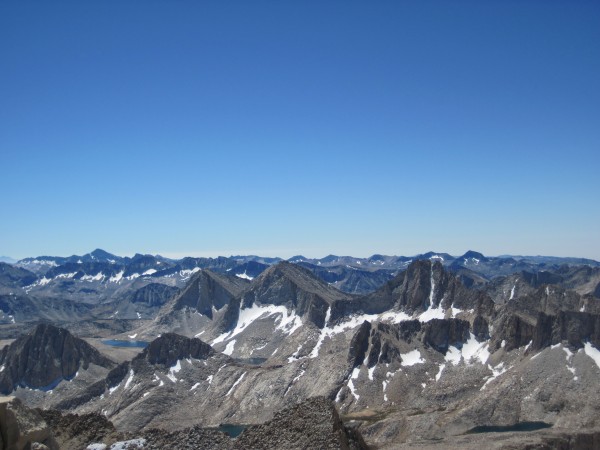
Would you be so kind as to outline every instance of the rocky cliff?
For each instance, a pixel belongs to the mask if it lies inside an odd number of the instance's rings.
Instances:
[[[4,347],[0,353],[0,392],[10,393],[19,385],[37,389],[49,389],[63,380],[72,378],[80,368],[86,369],[92,363],[106,368],[113,367],[114,363],[102,355],[94,348],[81,339],[75,337],[66,330],[47,324],[40,324],[28,334],[18,339],[10,345]]]

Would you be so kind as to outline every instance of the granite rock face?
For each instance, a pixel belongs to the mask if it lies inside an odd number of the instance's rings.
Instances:
[[[315,277],[311,272],[304,268],[287,262],[281,262],[263,272],[252,284],[252,287],[241,296],[241,307],[248,308],[255,304],[283,305],[305,318],[311,323],[320,328],[324,326],[328,308],[336,301],[348,299],[350,296],[339,291]],[[232,313],[239,312],[239,304],[232,303],[231,307]],[[237,321],[237,316],[229,319]]]
[[[2,262],[0,262],[0,285],[15,287],[20,287],[32,284],[38,278],[35,274],[23,268]]]
[[[55,439],[61,449],[84,449],[89,443],[117,441],[120,437],[113,424],[101,414],[91,413],[79,415],[75,414],[61,414],[61,412],[54,410],[38,410],[38,412],[50,428]]]
[[[441,263],[427,260],[420,260],[411,263],[406,269],[376,291],[361,297],[337,301],[333,304],[331,312],[331,321],[334,323],[353,313],[377,314],[392,310],[401,311],[410,315],[420,313],[432,308],[441,308],[446,310],[452,307],[459,311],[472,310],[474,314],[481,316],[489,320],[494,314],[494,301],[483,291],[475,289],[468,289],[462,282],[459,276],[445,269]]]
[[[144,359],[150,364],[159,364],[165,366],[172,366],[176,361],[187,358],[201,359],[205,359],[211,356],[215,353],[211,346],[198,339],[192,339],[184,337],[174,333],[167,333],[156,339],[149,344],[140,355],[138,355],[133,361]]]
[[[0,353],[0,364],[4,368],[0,373],[0,392],[10,393],[19,385],[35,388],[46,389],[65,379],[73,377],[80,368],[87,369],[90,363],[109,368],[114,366],[113,362],[99,353],[96,349],[81,339],[75,337],[67,330],[47,324],[40,324],[28,334],[18,339],[8,346],[4,347]]]
[[[27,408],[20,400],[14,397],[0,397],[0,448],[4,450],[18,450],[34,448],[47,448],[53,450],[58,450],[58,446],[52,435],[51,431],[42,417],[37,411]]]
[[[128,375],[136,374],[150,379],[157,369],[163,369],[171,367],[179,361],[190,358],[201,360],[205,360],[216,354],[211,346],[196,338],[189,338],[173,333],[167,333],[152,341],[143,351],[130,361],[123,362],[109,372],[105,379],[97,381],[78,394],[63,400],[56,404],[56,408],[60,410],[73,409],[103,394],[109,389],[119,386]],[[223,358],[228,359],[223,354]]]
[[[195,308],[199,313],[211,318],[213,317],[213,308],[219,310],[229,303],[245,289],[248,285],[247,281],[239,277],[216,273],[209,270],[203,270],[196,274],[181,293],[175,300],[174,305],[174,309],[178,310],[186,307]]]
[[[132,295],[130,301],[133,303],[141,303],[150,307],[156,307],[161,306],[167,302],[172,297],[179,292],[178,288],[158,283],[151,283],[135,291]]]

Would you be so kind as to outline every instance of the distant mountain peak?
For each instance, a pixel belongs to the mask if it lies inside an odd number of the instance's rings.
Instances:
[[[296,255],[289,258],[286,260],[289,262],[297,262],[306,261],[309,259],[302,255]]]
[[[110,260],[121,259],[115,255],[108,252],[102,249],[96,248],[98,249],[96,249],[89,253],[89,255],[95,259],[103,259],[107,260],[112,259]]]
[[[474,258],[479,260],[482,261],[487,261],[487,259],[482,253],[471,250],[468,250],[465,254],[460,257],[459,259],[466,258],[466,259],[470,258]]]

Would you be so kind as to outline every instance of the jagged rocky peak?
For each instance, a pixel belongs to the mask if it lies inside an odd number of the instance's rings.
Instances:
[[[325,325],[325,319],[329,308],[334,302],[350,298],[350,296],[330,286],[316,277],[312,272],[300,266],[284,261],[282,261],[268,269],[255,279],[250,287],[242,296],[241,308],[249,308],[255,304],[262,305],[268,304],[285,306],[291,311],[295,311],[298,315],[307,317],[309,322],[321,328]],[[230,318],[231,323],[235,323],[237,319],[233,314]],[[230,313],[234,314],[233,309]]]
[[[302,292],[308,294],[316,295],[328,303],[349,297],[343,293],[327,284],[318,278],[310,271],[300,266],[284,261],[282,261],[268,269],[255,279],[249,291],[244,294],[244,305],[252,305],[255,301],[265,304],[286,304],[290,307],[294,306],[294,299]]]
[[[194,308],[200,313],[208,317],[212,318],[213,314],[213,307],[218,310],[230,303],[233,299],[241,294],[243,290],[247,288],[249,284],[247,280],[238,277],[214,272],[204,269],[195,274],[186,287],[174,300],[174,309],[178,310],[187,307]]]
[[[23,268],[2,262],[0,262],[0,285],[19,287],[27,286],[35,282],[38,277],[32,272]]]
[[[90,258],[94,260],[96,260],[108,262],[114,262],[121,259],[121,258],[106,251],[98,248],[93,251],[89,253]]]
[[[216,353],[212,347],[201,340],[196,338],[189,338],[173,333],[166,333],[151,342],[136,359],[145,359],[151,364],[160,364],[169,367],[176,363],[179,360],[188,358],[199,359],[206,359]]]
[[[456,259],[459,261],[464,262],[471,262],[476,264],[480,262],[487,262],[488,258],[483,255],[482,253],[471,250],[468,250],[466,253]]]
[[[453,273],[446,271],[444,267],[439,261],[419,260],[411,263],[405,271],[401,273],[381,290],[391,292],[395,308],[411,313],[441,307],[446,309],[453,305],[457,308],[473,307],[471,299],[474,293],[468,290]]]
[[[0,353],[0,365],[4,368],[0,373],[0,393],[10,393],[19,385],[34,388],[46,388],[56,384],[63,380],[72,378],[80,368],[87,369],[90,363],[108,368],[113,367],[114,363],[102,355],[93,347],[83,340],[74,336],[67,330],[48,324],[40,324],[27,335],[21,337],[9,345],[4,347]]]

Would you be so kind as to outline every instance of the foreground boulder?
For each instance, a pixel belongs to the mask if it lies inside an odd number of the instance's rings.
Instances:
[[[25,407],[21,401],[14,397],[0,397],[0,449],[11,450],[19,450],[27,448],[45,448],[53,450],[59,448],[52,436],[51,431],[42,417],[37,411]]]
[[[367,447],[359,432],[345,427],[338,414],[332,402],[323,397],[315,397],[277,413],[272,420],[263,424],[249,427],[237,438],[233,447],[237,449],[271,449],[275,448],[296,449],[366,449]]]
[[[41,411],[61,443],[61,448],[72,449],[88,448],[93,449],[106,448],[117,441],[125,441],[120,448],[126,448],[125,442],[142,443],[145,450],[171,449],[175,450],[197,448],[216,450],[267,449],[327,449],[360,450],[368,448],[359,432],[346,427],[341,420],[332,402],[324,397],[314,397],[276,413],[273,419],[263,424],[249,426],[236,438],[231,438],[221,431],[196,426],[173,431],[161,429],[148,429],[133,433],[118,433],[107,419],[96,414],[88,414],[79,416],[70,414],[63,415],[57,411]]]

